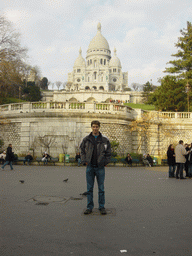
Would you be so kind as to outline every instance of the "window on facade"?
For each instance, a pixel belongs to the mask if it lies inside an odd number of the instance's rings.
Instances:
[[[94,80],[96,80],[97,76],[97,72],[94,72]]]
[[[90,82],[90,77],[88,77],[88,82]]]
[[[111,69],[109,69],[109,73],[111,73]]]
[[[118,69],[118,73],[120,73],[120,69]]]
[[[92,60],[90,60],[90,66],[92,64]]]
[[[104,63],[103,62],[102,58],[101,60],[100,58],[100,64]]]
[[[113,72],[116,72],[116,69],[113,69]]]
[[[101,82],[103,82],[103,75],[101,78]]]
[[[113,78],[113,82],[116,82],[118,80],[115,78]]]
[[[81,81],[79,77],[77,80],[77,82],[80,82]]]
[[[77,69],[77,73],[80,73],[81,71],[81,69]]]
[[[95,86],[93,86],[93,89],[96,90],[98,88]]]
[[[106,59],[104,59],[104,65],[106,65]]]
[[[95,59],[94,61],[94,67],[96,67],[96,65],[97,61]]]
[[[87,63],[88,65],[89,67],[89,59]]]

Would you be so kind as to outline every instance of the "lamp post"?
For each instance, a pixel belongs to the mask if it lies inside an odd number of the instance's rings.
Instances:
[[[187,95],[188,109],[188,114],[189,112],[189,98],[190,86],[188,82],[187,83],[187,84],[185,88],[186,90]]]

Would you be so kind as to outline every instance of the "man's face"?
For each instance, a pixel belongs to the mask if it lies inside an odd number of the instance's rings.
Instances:
[[[93,124],[91,128],[92,128],[92,133],[94,134],[98,134],[99,132],[99,128],[101,127],[97,126],[99,125]]]

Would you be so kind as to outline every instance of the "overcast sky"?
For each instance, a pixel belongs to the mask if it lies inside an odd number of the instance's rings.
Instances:
[[[96,35],[98,22],[101,22],[101,32],[108,42],[113,56],[114,46],[117,50],[117,55],[121,62],[123,72],[128,71],[129,77],[129,86],[134,82],[143,84],[152,79],[153,84],[158,85],[157,79],[166,75],[162,71],[164,70],[168,61],[172,59],[171,55],[177,51],[175,45],[180,35],[180,29],[186,28],[187,21],[192,21],[192,0],[102,0],[0,0],[0,6],[1,14],[4,14],[20,30],[22,37],[22,45],[28,47],[29,63],[34,66],[36,65],[40,67],[42,75],[52,82],[60,81],[64,82],[67,81],[67,74],[72,71],[74,63],[79,53],[79,48],[82,47],[82,54],[85,59],[87,49],[92,38]]]

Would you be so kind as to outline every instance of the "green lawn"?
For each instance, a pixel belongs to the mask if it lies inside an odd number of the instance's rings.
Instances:
[[[132,108],[136,108],[144,110],[155,110],[155,106],[151,105],[141,104],[128,103],[124,103],[124,105],[126,105]]]
[[[10,97],[5,99],[3,104],[7,104],[14,103],[27,102],[24,100],[20,99],[20,100],[17,98]]]

